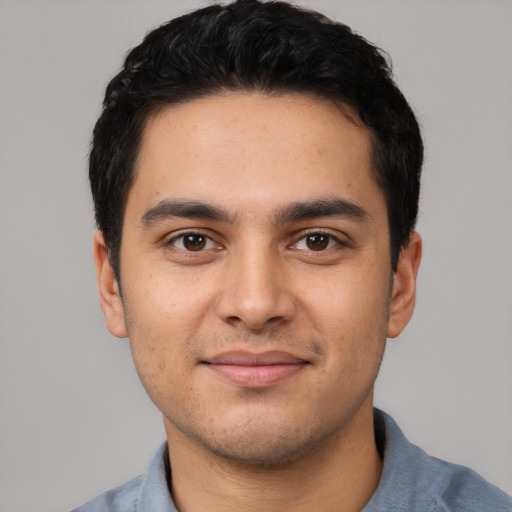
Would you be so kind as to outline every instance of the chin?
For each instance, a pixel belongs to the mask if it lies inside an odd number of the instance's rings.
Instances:
[[[316,443],[308,442],[299,443],[297,439],[287,439],[282,436],[276,439],[271,439],[267,436],[263,436],[259,439],[238,439],[228,442],[211,444],[207,447],[209,451],[218,457],[232,464],[241,466],[246,468],[261,469],[281,468],[296,462],[308,454],[313,448]]]
[[[182,431],[187,437],[204,450],[233,465],[255,470],[260,469],[280,468],[299,461],[318,449],[322,444],[327,443],[337,430],[336,426],[327,424],[317,425],[311,422],[306,422],[301,426],[294,422],[263,422],[261,418],[246,418],[245,422],[236,424],[235,428],[213,428],[207,431]]]

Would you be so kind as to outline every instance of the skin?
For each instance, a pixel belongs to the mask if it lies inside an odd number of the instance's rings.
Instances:
[[[122,294],[107,256],[108,251],[100,231],[95,235],[94,248],[101,302],[110,332],[119,337],[129,336],[135,365],[144,387],[163,415],[171,459],[173,497],[181,511],[224,510],[359,511],[373,494],[380,478],[381,462],[375,445],[372,418],[372,393],[387,338],[397,336],[413,315],[416,277],[421,255],[421,240],[415,232],[402,252],[396,273],[391,272],[388,223],[384,196],[374,180],[371,167],[371,134],[346,106],[343,111],[331,102],[296,94],[276,95],[228,93],[162,109],[147,121],[136,167],[136,178],[127,198],[121,249]],[[246,358],[256,365],[248,368]]]

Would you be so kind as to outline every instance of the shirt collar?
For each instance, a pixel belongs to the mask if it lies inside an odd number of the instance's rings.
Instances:
[[[408,441],[396,423],[389,415],[378,409],[374,409],[374,424],[377,447],[383,458],[383,470],[379,484],[373,496],[361,512],[408,512],[415,510],[430,511],[434,505],[433,500],[436,492],[444,477],[443,473],[439,471],[438,459],[429,456],[422,449]]]
[[[166,459],[168,459],[168,446],[166,441],[159,448],[153,457],[140,487],[136,511],[139,512],[178,512],[172,500],[168,484],[171,476],[167,474],[166,467]]]
[[[418,447],[408,442],[398,426],[390,416],[378,409],[374,409],[374,423],[377,446],[383,458],[383,471],[378,488],[362,512],[381,512],[390,511],[397,512],[415,510],[430,510],[433,493],[433,489],[443,477],[433,459]],[[151,461],[140,488],[136,512],[178,512],[172,500],[168,484],[171,475],[169,469],[167,443],[162,443]]]

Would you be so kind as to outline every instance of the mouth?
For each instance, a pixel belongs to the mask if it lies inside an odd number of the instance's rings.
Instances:
[[[223,380],[240,387],[251,388],[267,387],[294,376],[311,363],[286,352],[276,351],[269,351],[261,353],[254,353],[242,351],[232,351],[217,355],[202,362],[207,368]]]

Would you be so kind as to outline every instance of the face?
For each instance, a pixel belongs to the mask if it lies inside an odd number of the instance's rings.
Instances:
[[[201,449],[234,460],[270,464],[299,457],[328,440],[344,434],[362,413],[371,416],[371,394],[388,336],[396,336],[411,317],[419,248],[404,251],[395,276],[391,272],[386,202],[371,173],[371,135],[354,114],[349,118],[332,103],[298,95],[231,94],[204,98],[164,109],[148,121],[136,167],[136,178],[127,200],[121,251],[121,296],[100,234],[96,236],[95,249],[101,298],[110,331],[117,336],[129,335],[135,366],[146,390],[163,415],[169,440],[183,436]]]

